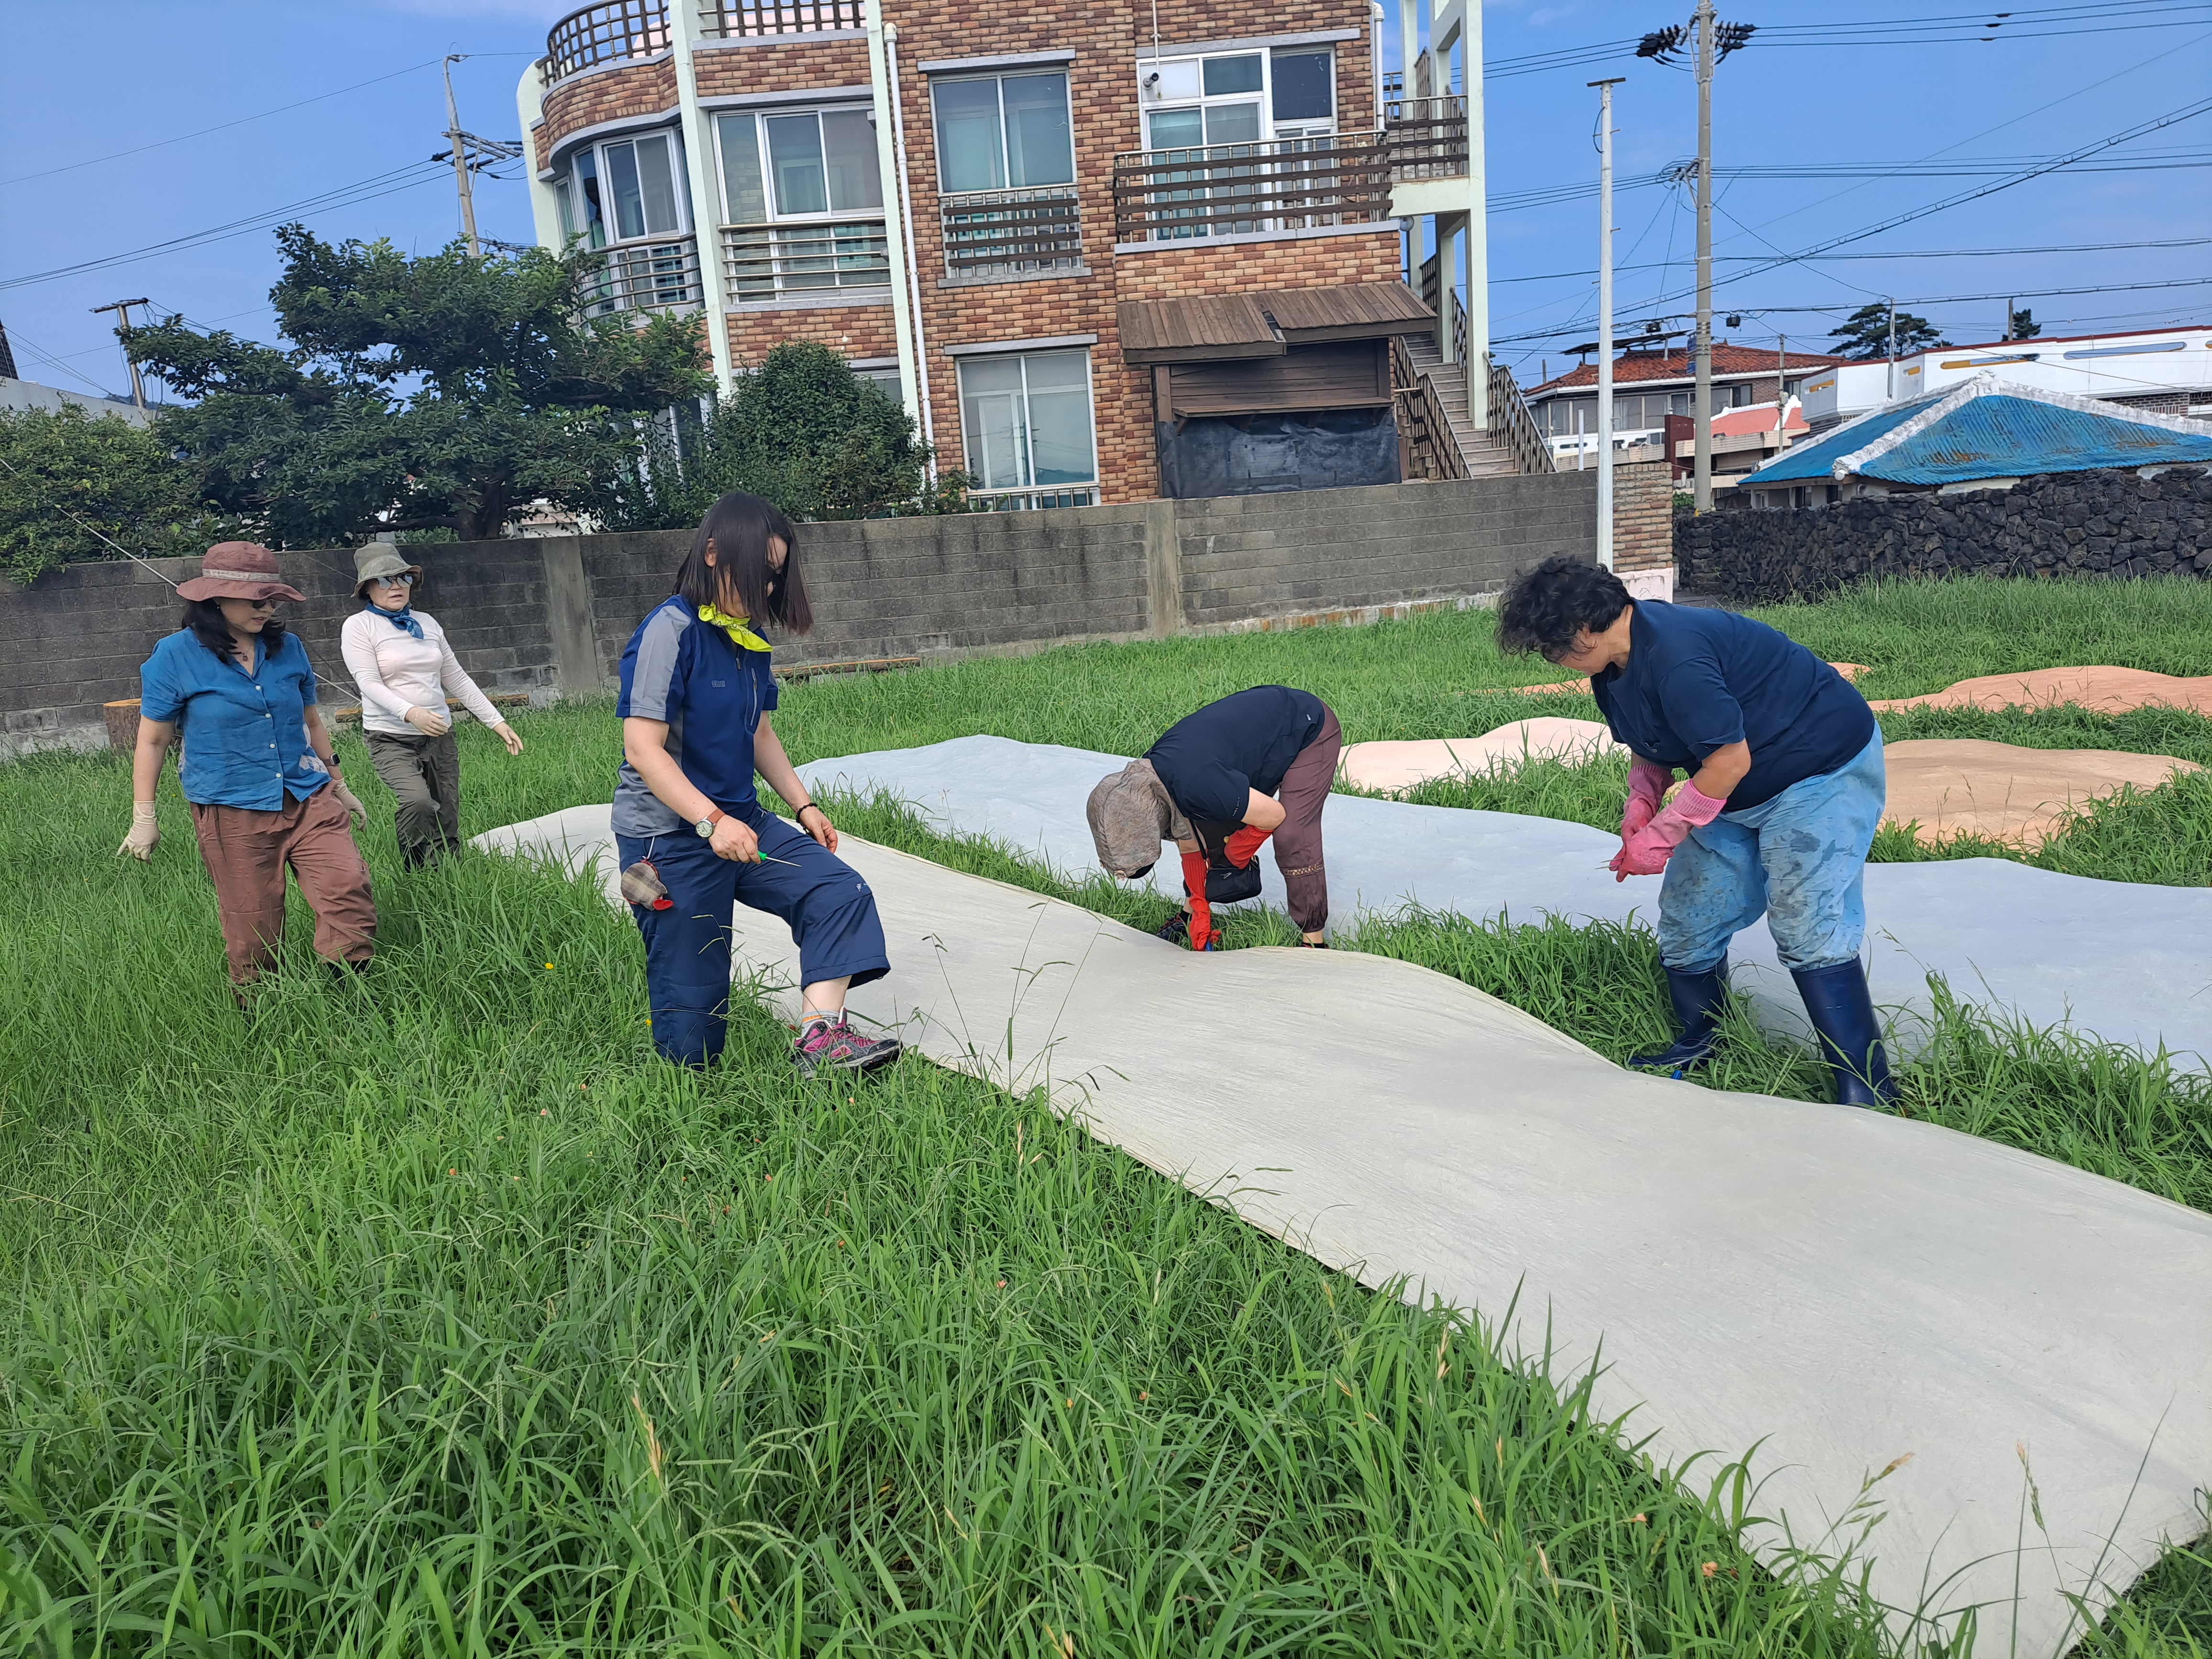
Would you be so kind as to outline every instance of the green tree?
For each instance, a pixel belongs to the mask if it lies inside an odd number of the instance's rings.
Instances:
[[[9,578],[24,584],[64,563],[123,558],[112,543],[143,556],[200,552],[230,530],[195,496],[191,476],[153,431],[113,415],[94,417],[72,404],[57,411],[0,411],[0,565]]]
[[[1891,335],[1890,308],[1880,301],[1861,307],[1828,337],[1838,342],[1838,355],[1859,360],[1879,360],[1889,356]],[[1895,316],[1895,349],[1900,357],[1924,349],[1946,348],[1952,344],[1925,319],[1900,311]]]
[[[458,243],[436,254],[410,258],[387,242],[325,244],[295,224],[276,233],[285,264],[270,296],[286,345],[280,349],[188,329],[178,317],[125,332],[127,349],[195,403],[160,416],[160,434],[184,453],[198,495],[254,523],[265,539],[284,545],[349,544],[379,530],[449,530],[463,540],[497,537],[515,511],[538,499],[570,511],[589,505],[591,483],[634,448],[636,416],[700,397],[708,388],[695,316],[582,317],[586,291],[604,255],[556,256],[532,248],[512,258],[471,256]]]
[[[933,486],[927,476],[928,451],[902,407],[828,347],[812,342],[787,342],[773,347],[756,367],[736,376],[730,396],[715,402],[702,421],[681,410],[645,422],[638,449],[601,478],[594,513],[612,529],[678,528],[696,525],[718,495],[738,489],[768,498],[795,520],[826,520],[880,514],[960,510],[965,476],[946,473]]]
[[[2011,312],[2011,327],[2005,338],[2009,341],[2025,341],[2037,337],[2042,331],[2042,325],[2034,321],[2031,309],[2024,308]]]

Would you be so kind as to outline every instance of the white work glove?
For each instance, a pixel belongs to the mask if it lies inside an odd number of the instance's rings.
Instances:
[[[501,721],[493,728],[494,732],[503,743],[511,757],[519,757],[523,750],[522,741],[508,724]]]
[[[358,829],[366,823],[366,809],[340,777],[331,773],[331,787],[334,798],[350,815],[354,827]]]
[[[142,860],[149,860],[160,837],[157,825],[155,807],[150,804],[134,804],[131,828],[117,851],[118,857],[128,854]]]
[[[420,707],[412,707],[406,711],[404,718],[427,736],[434,738],[443,734],[451,728],[449,720],[426,708]]]

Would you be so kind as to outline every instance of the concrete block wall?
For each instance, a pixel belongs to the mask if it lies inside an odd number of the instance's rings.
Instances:
[[[1521,569],[1554,552],[1594,557],[1595,475],[1569,473],[1058,510],[802,526],[802,556],[818,626],[806,638],[777,641],[782,666],[911,656],[927,659],[1019,652],[1071,642],[1355,621],[1485,601]],[[427,570],[420,602],[446,626],[463,664],[487,690],[579,696],[605,686],[637,622],[670,592],[690,532],[426,545],[409,551]],[[0,755],[105,742],[100,706],[138,696],[138,667],[159,639],[176,628],[179,605],[158,575],[133,563],[69,566],[24,590],[0,583],[0,628],[13,647],[0,662]],[[325,550],[283,554],[284,576],[310,597],[286,616],[305,641],[331,708],[358,701],[338,652],[338,629],[353,609],[350,552]],[[197,561],[165,560],[160,568],[173,582],[197,574]]]

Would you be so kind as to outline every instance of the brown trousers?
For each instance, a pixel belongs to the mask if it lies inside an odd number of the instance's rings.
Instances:
[[[438,737],[368,732],[366,741],[373,766],[396,799],[395,827],[398,844],[405,861],[411,865],[434,861],[459,845],[459,765],[457,740],[451,728]]]
[[[303,801],[289,798],[276,811],[196,804],[191,807],[202,856],[216,888],[231,979],[239,985],[252,982],[267,968],[283,937],[288,866],[316,918],[314,950],[327,961],[366,964],[373,955],[376,919],[367,866],[352,837],[348,813],[327,785]]]
[[[1329,911],[1322,830],[1322,811],[1336,775],[1344,738],[1336,715],[1324,705],[1324,719],[1314,739],[1300,752],[1285,774],[1278,797],[1286,817],[1273,836],[1276,863],[1285,884],[1287,904],[1293,922],[1304,933],[1324,929]]]

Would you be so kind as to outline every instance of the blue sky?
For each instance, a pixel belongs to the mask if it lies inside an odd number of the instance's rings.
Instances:
[[[347,0],[347,3],[109,0],[89,30],[76,7],[10,7],[0,65],[0,308],[25,377],[85,389],[128,386],[111,322],[89,307],[142,295],[196,321],[270,338],[274,239],[265,228],[111,268],[9,288],[8,281],[244,221],[342,186],[392,174],[387,194],[301,216],[325,238],[385,236],[416,251],[441,246],[459,229],[450,171],[421,165],[443,144],[444,100],[434,60],[448,51],[477,54],[454,70],[464,126],[489,137],[516,137],[514,85],[564,6],[524,0]],[[1715,195],[1720,271],[1750,270],[1746,257],[1796,252],[2212,97],[2212,4],[2139,0],[2097,18],[2038,17],[2055,0],[2010,0],[2012,37],[1981,42],[1960,0],[1917,8],[1903,0],[1729,0],[1721,15],[1766,31],[1720,68],[1714,100],[1716,166],[1869,170],[1911,163],[1908,177],[1723,177]],[[1838,317],[1815,311],[1894,294],[1961,344],[1997,335],[2008,294],[2113,284],[2185,282],[2212,270],[2212,245],[1969,256],[1960,250],[2055,248],[2212,237],[2212,114],[2202,114],[2108,152],[2100,171],[2061,172],[1921,219],[1841,251],[1881,256],[1784,265],[1728,282],[1718,303],[1744,316],[1730,339],[1815,347]],[[1617,168],[1624,185],[1660,173],[1694,151],[1696,96],[1690,76],[1626,55],[1492,78],[1487,99],[1492,331],[1525,383],[1593,331],[1595,204],[1587,199],[1508,209],[1513,193],[1595,181],[1593,78],[1619,74]],[[1624,187],[1616,204],[1619,313],[1625,322],[1687,309],[1694,216],[1679,187]],[[1490,0],[1485,52],[1491,64],[1628,38],[1681,19],[1690,0]],[[2212,321],[2212,284],[2021,300],[2052,333]],[[524,184],[479,180],[479,230],[517,241],[532,235]],[[1843,45],[1852,26],[1941,12],[1961,17],[1945,39]],[[181,138],[306,98],[305,106]]]

